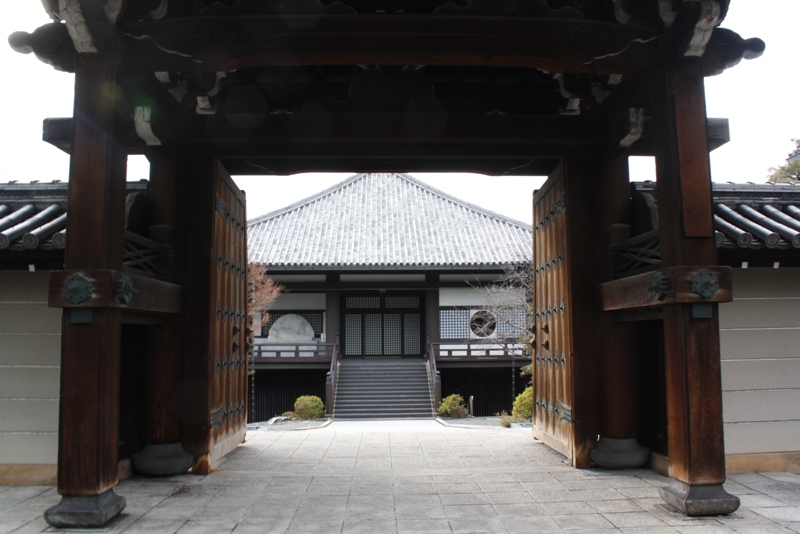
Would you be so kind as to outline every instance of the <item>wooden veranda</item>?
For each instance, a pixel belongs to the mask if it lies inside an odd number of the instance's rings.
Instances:
[[[246,406],[245,285],[245,201],[228,174],[287,174],[306,171],[471,171],[489,174],[550,175],[534,205],[537,332],[534,435],[565,454],[574,466],[628,466],[647,458],[639,411],[658,419],[658,403],[640,405],[638,362],[642,332],[655,333],[650,347],[664,359],[663,396],[667,423],[663,449],[674,484],[661,492],[666,501],[689,515],[730,513],[739,501],[725,492],[717,303],[730,298],[730,275],[716,265],[708,150],[726,140],[724,124],[706,119],[703,79],[764,51],[764,43],[721,28],[730,0],[298,0],[291,2],[184,0],[45,0],[54,22],[8,38],[12,47],[76,76],[74,116],[45,121],[44,138],[72,155],[65,269],[51,278],[50,305],[64,308],[58,490],[64,497],[45,517],[54,526],[102,526],[124,508],[124,498],[115,494],[121,427],[135,447],[137,469],[155,474],[193,470],[204,474],[243,438]],[[653,154],[657,161],[660,270],[613,280],[606,227],[627,221],[630,201],[626,157]],[[123,269],[126,156],[145,153],[151,163],[148,237],[170,247],[168,272],[162,276],[134,275]],[[139,392],[120,403],[121,365],[135,366],[144,378]]]

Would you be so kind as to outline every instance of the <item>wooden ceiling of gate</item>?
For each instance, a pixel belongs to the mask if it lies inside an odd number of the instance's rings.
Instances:
[[[630,146],[632,153],[651,153],[653,144],[648,138],[649,78],[667,55],[703,62],[707,74],[716,73],[746,57],[757,55],[762,43],[716,27],[726,13],[728,0],[291,0],[127,0],[120,11],[111,10],[121,2],[110,0],[46,0],[55,20],[66,19],[66,24],[50,24],[30,34],[15,34],[10,41],[17,50],[33,50],[39,58],[63,70],[74,70],[76,51],[96,60],[118,62],[127,98],[120,111],[138,119],[123,136],[133,154],[150,145],[216,152],[234,174],[283,174],[307,171],[474,171],[489,174],[547,174],[557,159],[606,146]],[[69,151],[69,119],[45,123],[45,140]],[[83,22],[58,11],[65,3],[77,8]]]

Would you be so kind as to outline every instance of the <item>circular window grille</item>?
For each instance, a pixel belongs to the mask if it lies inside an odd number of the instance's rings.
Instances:
[[[470,327],[473,334],[479,337],[489,337],[495,332],[496,326],[496,320],[493,314],[485,310],[474,312],[470,320]]]

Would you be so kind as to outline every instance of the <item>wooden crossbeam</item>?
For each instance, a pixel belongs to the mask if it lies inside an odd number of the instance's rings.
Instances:
[[[59,308],[101,308],[154,313],[182,313],[185,309],[185,287],[148,277],[112,270],[79,270],[75,271],[51,271],[49,291],[49,306]],[[77,303],[67,299],[66,282],[76,275],[82,277],[91,283],[91,288],[88,292],[86,300]],[[129,302],[123,302],[118,295],[119,282],[128,276],[132,283],[133,291]]]
[[[664,306],[668,304],[685,303],[691,304],[728,302],[732,301],[732,272],[730,267],[716,266],[705,267],[693,266],[679,266],[641,274],[603,283],[596,286],[596,309],[603,311],[613,311]],[[703,268],[717,277],[720,288],[712,296],[705,298],[692,291],[692,277]],[[661,299],[656,291],[651,290],[657,272],[668,280],[667,288]]]

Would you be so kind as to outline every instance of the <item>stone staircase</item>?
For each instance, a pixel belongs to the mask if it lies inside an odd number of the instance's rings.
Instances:
[[[383,419],[406,418],[431,418],[434,414],[428,378],[427,368],[424,359],[362,359],[344,358],[340,363],[333,415],[335,419]]]

